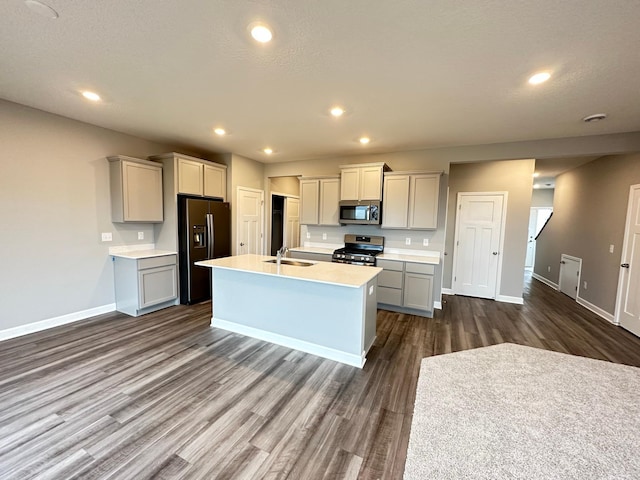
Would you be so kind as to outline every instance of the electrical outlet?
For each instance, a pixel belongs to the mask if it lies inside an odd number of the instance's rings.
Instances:
[[[425,238],[424,240],[423,238],[423,246],[428,246],[429,244],[429,239]]]
[[[549,265],[547,270],[548,270],[549,273],[551,271],[551,267]]]
[[[143,240],[144,238],[144,232],[138,232],[138,240]]]
[[[587,287],[587,281],[584,281],[583,283],[583,287],[586,291]]]
[[[110,232],[104,232],[101,234],[101,238],[102,242],[108,242],[112,241],[112,233]]]
[[[410,237],[406,237],[405,240],[405,245],[411,245],[411,239]]]
[[[326,233],[322,233],[322,238],[323,240],[327,240],[327,235]]]
[[[609,247],[609,253],[614,253],[614,246],[612,243]]]
[[[311,238],[311,236],[310,232],[306,232],[306,238],[309,239]]]

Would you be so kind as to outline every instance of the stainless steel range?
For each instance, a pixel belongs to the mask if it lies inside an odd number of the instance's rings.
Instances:
[[[369,236],[346,234],[344,238],[345,247],[337,249],[333,252],[332,261],[338,263],[343,263],[359,265],[376,266],[376,256],[383,252],[384,248],[384,237],[380,236]]]

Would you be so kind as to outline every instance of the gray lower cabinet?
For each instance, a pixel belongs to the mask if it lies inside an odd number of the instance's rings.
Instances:
[[[178,296],[177,271],[176,255],[166,255],[162,256],[136,259],[119,257],[114,257],[114,267],[116,302],[116,310],[132,316],[138,316],[170,306],[175,304]]]
[[[433,316],[433,280],[435,272],[435,265],[419,263],[378,259],[377,266],[384,269],[378,277],[378,284],[377,301],[385,309],[430,317]]]
[[[291,258],[314,261],[318,261],[331,262],[332,260],[332,254],[327,254],[307,252],[291,251],[290,250],[289,255],[290,259]]]

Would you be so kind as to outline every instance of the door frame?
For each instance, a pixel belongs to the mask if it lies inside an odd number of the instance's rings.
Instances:
[[[502,213],[502,220],[500,229],[498,261],[494,299],[498,300],[500,296],[499,294],[501,286],[504,250],[504,240],[506,228],[506,221],[508,197],[508,191],[494,191],[492,192],[458,192],[456,204],[456,220],[454,232],[452,278],[452,286],[453,294],[458,294],[457,289],[457,282],[454,280],[457,276],[457,257],[458,250],[456,247],[459,240],[460,217],[459,213],[461,204],[461,200],[463,196],[503,196]]]
[[[620,256],[620,264],[625,263],[625,259],[624,257],[628,247],[628,238],[631,215],[633,211],[633,196],[634,190],[640,190],[640,184],[630,185],[626,218],[625,219],[625,226],[622,249]],[[613,323],[616,325],[620,325],[620,318],[623,298],[623,289],[622,291],[624,270],[621,267],[619,273],[615,309]]]
[[[273,227],[272,222],[272,213],[271,208],[273,200],[273,196],[285,197],[285,206],[283,210],[283,217],[286,217],[287,199],[292,198],[300,200],[300,195],[294,195],[289,193],[285,193],[274,191],[269,191],[269,207],[268,230],[268,235],[265,235],[265,238],[268,238],[268,244],[265,245],[265,252],[271,252],[271,231]],[[285,221],[284,233],[286,237],[286,223]]]
[[[261,239],[260,242],[260,255],[264,255],[266,241],[264,233],[265,233],[265,219],[264,190],[241,186],[237,186],[236,191],[236,205],[234,217],[235,231],[234,248],[237,256],[239,228],[239,214],[237,206],[241,203],[238,201],[241,191],[256,193],[260,193],[260,198],[261,204],[260,209],[261,213],[260,230]],[[234,251],[232,248],[232,255]]]

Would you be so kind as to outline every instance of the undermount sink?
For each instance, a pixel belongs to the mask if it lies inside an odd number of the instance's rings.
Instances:
[[[314,265],[314,263],[295,260],[286,259],[282,259],[280,263],[283,265],[297,266],[304,267],[308,267]],[[271,259],[269,260],[265,260],[265,263],[272,263],[276,264],[277,263],[277,259]]]

